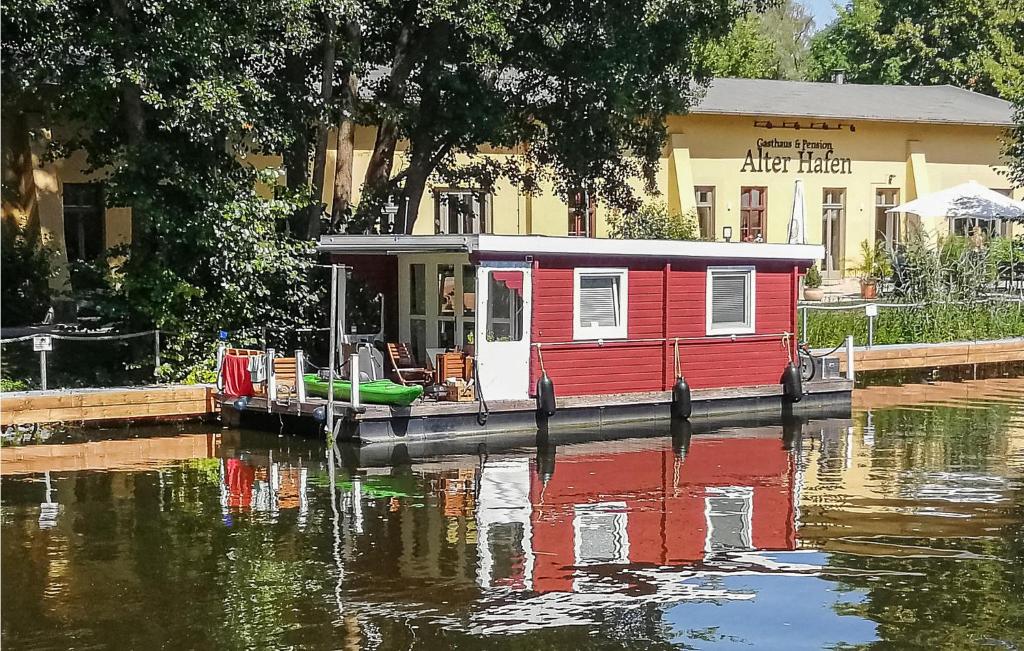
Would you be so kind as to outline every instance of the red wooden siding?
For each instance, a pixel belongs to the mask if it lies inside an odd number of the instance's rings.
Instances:
[[[706,339],[706,268],[726,263],[692,261],[676,262],[666,266],[664,261],[608,261],[599,266],[629,267],[628,292],[627,341],[606,340],[602,347],[595,342],[573,342],[573,269],[577,266],[595,267],[593,260],[574,262],[563,259],[544,259],[536,263],[533,282],[532,342],[542,344],[544,365],[560,396],[666,390],[674,380],[674,347],[671,338],[705,338],[701,341],[680,341],[680,357],[684,376],[693,388],[710,388],[777,384],[789,358],[779,333],[796,331],[794,264],[759,261],[756,266],[755,326],[758,337],[740,336],[734,341],[728,336]],[[535,348],[533,351],[531,390],[540,372]]]

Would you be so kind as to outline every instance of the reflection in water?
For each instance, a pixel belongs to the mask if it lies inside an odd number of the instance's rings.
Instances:
[[[726,427],[702,423],[653,424],[647,431],[542,434],[503,450],[496,441],[458,442],[412,460],[407,449],[325,449],[314,441],[235,431],[2,450],[3,643],[19,647],[115,646],[401,648],[495,648],[507,644],[556,648],[626,647],[817,648],[886,642],[893,647],[1010,647],[1024,645],[1024,404],[1024,382],[1004,379],[990,382],[982,399],[949,404],[949,393],[905,388],[908,406],[896,406],[900,388],[858,398],[886,403],[848,419],[811,420],[789,417],[779,422]]]

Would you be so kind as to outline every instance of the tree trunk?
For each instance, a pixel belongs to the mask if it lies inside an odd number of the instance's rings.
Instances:
[[[353,117],[355,101],[358,92],[357,79],[354,72],[349,72],[340,97],[340,116],[336,147],[336,159],[334,189],[332,202],[331,225],[332,232],[338,232],[342,224],[351,213],[355,125]]]
[[[120,93],[121,109],[126,143],[128,147],[127,165],[132,166],[140,166],[145,164],[140,160],[145,144],[145,111],[142,100],[142,91],[137,83],[125,79],[121,83]],[[129,50],[133,37],[131,26],[133,21],[123,0],[109,0],[111,11],[115,19],[114,24],[119,43],[115,44],[122,65],[126,67],[136,58],[136,54]],[[148,234],[149,230],[142,205],[133,205],[131,224],[131,250],[144,254],[143,247],[147,246]]]
[[[38,199],[34,176],[35,165],[31,149],[31,142],[27,114],[19,110],[10,118],[3,120],[3,181],[6,186],[14,189],[12,207],[20,224],[24,227],[27,236],[34,239],[41,235],[38,208]]]
[[[314,199],[310,206],[305,236],[309,239],[318,239],[320,234],[320,216],[324,209],[323,198],[325,187],[325,174],[329,124],[323,115],[317,120],[315,149],[311,188]],[[324,18],[325,37],[324,35],[321,86],[321,99],[323,103],[322,111],[328,115],[330,102],[332,98],[336,48],[335,41],[336,22],[334,16],[327,11]]]
[[[399,213],[396,218],[401,232],[411,234],[417,219],[420,205],[431,170],[428,160],[430,156],[414,152],[410,158],[410,164],[406,171],[402,195],[402,200],[399,205]]]
[[[386,114],[379,123],[374,147],[364,179],[364,184],[367,192],[374,193],[382,191],[386,186],[392,172],[394,155],[398,139],[398,125],[395,119]],[[386,111],[395,110],[404,98],[408,80],[414,61],[414,53],[411,41],[412,33],[410,22],[404,23],[397,39],[387,89],[383,103]]]
[[[287,190],[304,195],[309,191],[310,158],[309,127],[301,116],[291,116],[291,126],[295,133],[292,141],[288,144],[283,153],[283,160]],[[305,67],[300,57],[291,53],[286,56],[284,70],[287,80],[286,87],[295,93],[301,93],[305,80]],[[288,227],[290,233],[296,236],[304,235],[308,230],[306,225],[308,211],[303,209],[290,216]]]

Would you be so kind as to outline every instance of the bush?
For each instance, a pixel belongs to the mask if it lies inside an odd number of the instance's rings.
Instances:
[[[608,217],[609,237],[619,239],[684,240],[698,240],[699,232],[697,217],[693,211],[683,214],[669,210],[666,203],[656,201],[644,205],[636,212],[629,215],[619,212],[614,213]]]
[[[12,218],[3,218],[0,239],[0,261],[0,282],[2,286],[2,303],[0,307],[0,322],[5,327],[29,325],[42,321],[50,306],[53,295],[49,282],[57,273],[51,261],[53,252],[38,236],[31,233]]]
[[[815,289],[821,287],[822,281],[822,277],[816,265],[812,265],[808,270],[804,279],[804,287],[810,289]]]

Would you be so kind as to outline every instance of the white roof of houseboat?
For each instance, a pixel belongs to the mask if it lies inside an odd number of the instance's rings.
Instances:
[[[1012,126],[1013,122],[1013,106],[1009,101],[948,85],[916,86],[724,78],[712,80],[705,95],[691,106],[690,113],[699,114],[791,117],[966,125]]]
[[[690,258],[733,260],[818,260],[824,256],[824,248],[818,245],[665,240],[635,240],[527,235],[328,235],[321,238],[318,249],[322,252],[356,254],[396,255],[401,253],[462,252],[466,253],[621,257]]]

